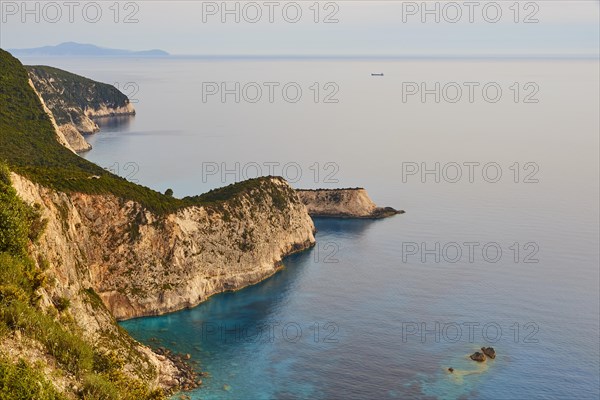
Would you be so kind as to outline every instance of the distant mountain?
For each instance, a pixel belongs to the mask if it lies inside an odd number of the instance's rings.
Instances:
[[[84,44],[73,42],[67,42],[54,46],[46,46],[34,48],[22,49],[13,49],[7,50],[15,56],[82,56],[91,57],[100,56],[133,57],[160,57],[169,56],[169,53],[157,49],[141,51],[132,51],[128,50],[104,48],[90,44]]]

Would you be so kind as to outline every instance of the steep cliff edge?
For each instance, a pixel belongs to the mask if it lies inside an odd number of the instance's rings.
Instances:
[[[193,376],[186,368],[136,342],[121,328],[92,287],[88,266],[78,249],[78,239],[63,234],[69,213],[63,206],[57,213],[40,202],[42,186],[55,197],[63,200],[76,191],[103,192],[115,191],[121,195],[139,198],[161,210],[178,207],[180,203],[165,201],[163,205],[161,195],[146,188],[138,187],[113,175],[75,155],[56,128],[56,124],[33,87],[26,71],[19,61],[0,48],[0,398],[72,399],[76,398],[150,400],[163,399],[162,389],[172,390],[188,384]],[[15,186],[23,188],[27,180],[41,193],[16,191]],[[94,183],[88,178],[91,174],[102,176],[103,183]]]
[[[296,191],[301,201],[305,204],[310,215],[316,217],[358,218],[365,218],[378,219],[404,213],[404,210],[396,210],[390,207],[377,207],[364,188],[349,188],[347,189],[327,189],[305,190],[299,189]]]
[[[65,266],[69,270],[76,270],[77,265],[85,265],[87,273],[83,281],[97,292],[111,313],[118,319],[160,314],[194,306],[214,294],[227,290],[235,290],[259,282],[279,270],[282,258],[289,254],[306,249],[314,244],[313,223],[293,189],[281,178],[260,178],[228,200],[205,206],[190,206],[167,215],[157,215],[136,202],[123,200],[111,195],[64,194],[45,188],[17,175],[13,175],[13,183],[20,196],[28,202],[41,204],[52,229],[39,241],[42,251],[51,262]]]
[[[314,245],[313,223],[295,191],[282,178],[266,177],[243,182],[193,197],[177,199],[127,181],[76,155],[65,144],[29,80],[28,74],[18,60],[0,48],[0,164],[5,161],[9,168],[0,166],[0,337],[0,394],[13,398],[159,399],[161,387],[169,390],[182,386],[189,377],[181,366],[135,341],[116,324],[116,319],[158,314],[190,307],[218,292],[238,289],[266,278],[278,270],[284,256]],[[23,238],[18,255],[3,244],[18,236]],[[35,238],[14,228],[16,222],[37,228]],[[49,397],[39,395],[49,382],[61,396]],[[34,381],[31,388],[18,379],[24,373]],[[32,375],[33,363],[45,380]],[[32,389],[24,398],[15,393],[24,389]],[[36,210],[17,213],[21,208]]]
[[[113,86],[95,81],[72,73],[48,66],[26,66],[30,78],[37,92],[41,95],[46,105],[52,113],[59,129],[74,150],[78,152],[90,150],[91,146],[84,139],[83,134],[90,134],[98,131],[99,127],[93,119],[101,117],[123,115],[132,115],[136,113],[127,96]]]
[[[31,193],[21,197],[15,188],[15,183],[23,183],[22,178],[10,173],[6,165],[0,162],[0,398],[70,399],[74,398],[139,399],[155,400],[163,397],[161,389],[172,389],[188,382],[190,374],[167,358],[158,355],[134,340],[121,328],[90,285],[89,271],[75,249],[59,246],[67,240],[62,233],[66,227],[63,212],[55,215],[39,201],[43,199]],[[57,198],[66,196],[56,193]]]

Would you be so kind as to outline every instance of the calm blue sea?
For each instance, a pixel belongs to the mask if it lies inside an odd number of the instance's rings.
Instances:
[[[161,191],[172,188],[177,196],[196,194],[244,178],[271,173],[285,176],[296,187],[365,187],[378,204],[406,210],[406,214],[379,221],[316,219],[318,245],[313,249],[286,259],[284,270],[264,282],[237,292],[217,295],[195,308],[159,317],[130,320],[122,324],[137,340],[189,354],[207,374],[202,388],[190,394],[193,399],[474,399],[597,399],[599,395],[599,124],[598,61],[578,60],[362,60],[74,59],[22,59],[25,63],[54,65],[99,80],[117,84],[135,101],[136,117],[102,122],[102,131],[88,139],[95,148],[84,157],[133,180]],[[467,356],[482,346],[494,346],[499,356],[483,364],[472,363]],[[446,88],[438,103],[433,95],[407,97],[407,90],[436,87]],[[503,93],[497,102],[487,101],[480,89],[487,84]],[[478,82],[473,101],[468,101],[465,82]],[[265,86],[269,81],[278,83],[271,102]],[[451,102],[457,86],[465,89],[460,101]],[[222,81],[233,93],[221,98]],[[290,101],[299,87],[303,95],[295,102]],[[257,86],[264,91],[256,102]],[[239,82],[239,101],[234,91]]]

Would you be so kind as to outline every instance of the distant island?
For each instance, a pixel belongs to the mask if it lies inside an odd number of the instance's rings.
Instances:
[[[12,49],[8,51],[17,56],[74,56],[97,57],[104,57],[108,56],[115,57],[165,57],[170,55],[167,52],[157,49],[138,51],[115,49],[101,47],[91,44],[85,44],[73,42],[67,42],[52,46],[46,46],[34,48],[18,49]]]

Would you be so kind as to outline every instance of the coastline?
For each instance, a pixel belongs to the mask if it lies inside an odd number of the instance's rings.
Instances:
[[[265,274],[255,279],[247,281],[239,285],[229,285],[225,284],[222,290],[215,291],[207,295],[195,303],[164,311],[151,312],[124,318],[116,317],[117,322],[123,322],[143,318],[156,317],[163,316],[194,308],[209,300],[214,296],[224,293],[238,292],[252,286],[262,283],[272,277],[285,268],[285,258],[312,249],[317,243],[308,241],[306,243],[287,253],[283,254],[281,260],[273,264],[273,268],[270,270],[265,272]]]

